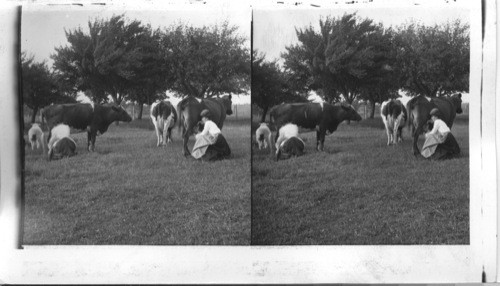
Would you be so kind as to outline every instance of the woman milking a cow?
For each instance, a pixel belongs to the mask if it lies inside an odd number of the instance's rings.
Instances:
[[[460,153],[460,149],[458,144],[450,129],[443,120],[440,119],[440,112],[436,107],[430,111],[431,119],[433,125],[432,130],[425,134],[425,140],[424,144],[422,148],[421,154],[424,158],[436,160],[452,158]]]
[[[195,159],[198,159],[204,161],[211,161],[223,159],[229,157],[231,153],[231,151],[221,131],[218,127],[211,119],[210,110],[204,109],[200,115],[202,117],[201,121],[204,125],[203,129],[200,133],[196,134],[196,141],[193,148],[192,155]]]

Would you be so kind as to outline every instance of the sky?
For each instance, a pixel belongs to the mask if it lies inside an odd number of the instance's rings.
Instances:
[[[55,52],[56,47],[67,45],[65,30],[73,30],[80,27],[88,33],[88,21],[97,18],[102,18],[106,19],[116,15],[124,14],[129,20],[139,20],[144,24],[150,24],[154,28],[167,27],[180,21],[186,24],[198,27],[206,25],[219,24],[226,20],[231,24],[239,27],[238,34],[248,39],[247,45],[250,50],[251,12],[250,8],[233,8],[227,9],[200,7],[194,6],[189,9],[183,8],[163,8],[152,10],[128,9],[128,10],[106,7],[99,7],[95,8],[74,6],[39,6],[32,8],[24,8],[22,12],[21,31],[21,50],[25,51],[34,56],[36,61],[40,62],[45,60],[50,67],[53,62],[49,56]],[[250,96],[234,96],[233,103],[237,104],[250,103]]]
[[[426,25],[433,25],[437,23],[444,23],[450,20],[460,19],[465,23],[469,23],[469,10],[462,8],[435,8],[431,9],[418,7],[404,8],[371,7],[370,9],[303,9],[256,9],[253,14],[254,24],[253,47],[260,52],[263,52],[268,60],[272,60],[279,59],[281,53],[285,51],[285,47],[298,43],[295,28],[303,28],[311,26],[319,29],[319,20],[324,19],[328,16],[335,17],[340,17],[347,13],[356,13],[361,19],[368,18],[374,20],[375,23],[382,23],[385,27],[396,26],[413,21]]]

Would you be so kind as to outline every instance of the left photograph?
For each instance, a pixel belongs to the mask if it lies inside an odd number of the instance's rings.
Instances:
[[[21,64],[19,97],[21,118],[23,177],[24,182],[23,245],[249,245],[251,225],[251,109],[250,105],[251,41],[251,9],[225,10],[196,9],[182,10],[126,10],[73,7],[31,7],[22,9],[20,57]]]

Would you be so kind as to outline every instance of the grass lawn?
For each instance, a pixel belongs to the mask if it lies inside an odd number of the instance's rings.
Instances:
[[[174,245],[247,245],[250,241],[251,180],[250,175],[250,120],[227,120],[222,130],[231,148],[233,155],[231,159],[217,162],[201,162],[185,158],[182,154],[182,141],[176,128],[173,132],[173,144],[163,148],[156,147],[156,137],[150,120],[145,119],[127,124],[111,125],[107,133],[96,139],[96,153],[86,152],[86,132],[71,135],[77,140],[77,156],[56,161],[48,162],[40,151],[34,152],[29,148],[25,147],[25,183],[24,244],[84,244]],[[190,137],[189,147],[194,146],[194,137]]]
[[[263,245],[310,245],[319,244],[342,245],[421,244],[469,244],[469,159],[468,116],[458,116],[452,130],[461,148],[462,153],[460,158],[444,161],[431,161],[415,159],[411,150],[412,140],[407,129],[403,130],[404,143],[396,146],[386,146],[387,138],[380,118],[348,124],[341,124],[336,132],[325,139],[325,152],[315,152],[315,132],[300,134],[306,141],[306,154],[302,157],[276,162],[269,155],[269,151],[253,147],[252,176],[252,244]],[[423,135],[418,146],[423,145]]]

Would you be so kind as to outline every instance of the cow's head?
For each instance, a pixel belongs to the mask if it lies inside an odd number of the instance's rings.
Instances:
[[[343,113],[341,118],[343,119],[341,120],[359,121],[363,119],[351,105],[347,105],[343,104],[341,106]]]
[[[111,111],[113,114],[113,118],[115,118],[115,121],[119,121],[128,122],[132,121],[132,119],[131,117],[121,106],[117,105],[112,105],[111,107]]]
[[[222,97],[222,102],[226,111],[227,116],[228,115],[232,115],[233,114],[232,109],[232,97],[230,93],[229,95]]]

